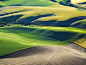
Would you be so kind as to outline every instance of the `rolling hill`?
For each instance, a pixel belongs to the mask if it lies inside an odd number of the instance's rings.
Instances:
[[[86,30],[78,28],[70,27],[60,27],[44,26],[37,26],[33,25],[33,27],[23,26],[13,26],[0,28],[0,56],[14,52],[20,50],[36,46],[49,46],[56,45],[61,46],[69,44],[74,42],[86,36]]]
[[[86,29],[80,29],[82,28],[86,28],[86,11],[77,9],[77,8],[66,6],[62,6],[64,5],[56,4],[60,1],[64,1],[62,0],[53,0],[53,3],[52,0],[33,0],[35,1],[29,0],[9,0],[7,1],[0,1],[0,6],[7,6],[9,7],[4,7],[0,9],[0,22],[3,22],[10,23],[14,26],[7,27],[9,26],[4,27],[0,27],[0,56],[4,55],[17,51],[28,48],[36,46],[46,46],[59,45],[57,46],[66,45],[71,43],[75,43],[83,47],[86,47],[84,42],[82,45],[82,40],[79,44],[78,41],[84,38],[85,40],[86,33]],[[33,27],[27,26],[22,26],[21,23],[27,24],[31,22]],[[73,25],[71,27],[71,24],[75,24]],[[75,28],[78,27],[80,28]],[[16,26],[17,25],[19,26]]]
[[[55,5],[55,3],[49,2],[48,2],[45,0],[8,0],[6,1],[0,1],[0,6],[46,6]]]
[[[75,7],[82,8],[80,7],[85,8],[86,7],[85,3],[86,5],[86,0],[1,0],[0,3],[0,7],[13,6],[47,6],[61,4],[62,5]],[[79,5],[79,3],[80,3],[80,4]]]
[[[41,25],[45,25],[50,26],[48,25],[55,26],[59,26],[66,27],[64,26],[68,27],[73,23],[80,20],[86,19],[86,13],[85,15],[86,12],[84,11],[79,11],[75,8],[61,5],[57,4],[59,5],[54,5],[46,7],[34,7],[28,6],[30,7],[26,6],[20,7],[11,9],[3,10],[1,11],[3,11],[8,15],[1,16],[1,21],[4,21],[10,23],[10,22],[14,22],[17,23],[15,22],[20,23],[30,23],[35,20],[36,21],[32,24]],[[10,18],[11,21],[9,21]]]

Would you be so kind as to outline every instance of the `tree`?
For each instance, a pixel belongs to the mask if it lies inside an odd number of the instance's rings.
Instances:
[[[55,0],[51,0],[49,1],[58,2]]]
[[[24,23],[25,26],[28,26],[29,25],[30,27],[31,23]]]
[[[4,27],[2,26],[6,25],[8,24],[4,22],[0,22],[0,27]]]
[[[70,4],[71,0],[62,0],[64,1],[60,1],[59,4],[68,6]]]
[[[3,27],[5,25],[1,24],[0,27]]]
[[[70,0],[63,0],[64,2],[64,4],[68,4],[72,1]]]
[[[62,1],[60,1],[59,4],[64,5],[64,2]]]

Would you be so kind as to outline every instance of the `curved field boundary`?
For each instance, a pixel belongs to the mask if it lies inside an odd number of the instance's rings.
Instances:
[[[44,21],[40,21],[41,18],[39,18],[31,22],[35,22],[33,24],[41,25],[45,25],[50,26],[48,25],[52,26],[56,26],[69,27],[71,24],[71,27],[74,23],[75,22],[81,20],[86,19],[86,16],[78,16],[80,17],[75,17],[65,21],[58,21],[54,20]],[[55,16],[54,14],[53,16]],[[42,18],[43,18],[43,17],[42,16]]]
[[[57,16],[55,15],[44,15],[43,17],[39,17],[38,19],[32,21],[31,23],[33,23],[37,21],[38,21],[43,18],[50,17]]]

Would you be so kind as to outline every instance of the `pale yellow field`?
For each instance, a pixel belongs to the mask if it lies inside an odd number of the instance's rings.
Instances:
[[[86,2],[86,0],[71,0],[72,3],[79,3]]]
[[[86,0],[71,0],[72,3],[81,7],[82,7],[86,8],[86,4],[77,4],[80,3],[86,2]]]
[[[83,38],[79,40],[75,42],[73,43],[75,43],[85,48],[86,48],[86,38]]]
[[[86,16],[86,12],[85,11],[78,11],[76,8],[73,8],[74,7],[62,6],[62,5],[53,5],[53,6],[49,6],[49,7],[31,7],[31,6],[24,6],[19,8],[9,9],[8,10],[2,10],[5,11],[6,13],[12,13],[11,15],[24,15],[21,18],[26,18],[31,16],[39,16],[39,15],[53,14],[57,16],[53,16],[53,17],[45,17],[45,18],[40,19],[40,21],[49,21],[49,20],[64,21],[70,19],[70,18],[78,17],[78,16]],[[13,12],[17,12],[17,13],[13,13]],[[18,11],[18,12],[17,11]]]

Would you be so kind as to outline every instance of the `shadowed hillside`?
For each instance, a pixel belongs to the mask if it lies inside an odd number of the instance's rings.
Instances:
[[[86,63],[86,24],[86,11],[82,9],[78,9],[74,7],[69,7],[69,5],[74,5],[78,6],[74,3],[72,4],[71,1],[73,0],[10,0],[6,1],[2,0],[1,2],[0,0],[0,6],[5,6],[1,8],[0,9],[0,65],[8,65],[43,65],[41,64],[46,65],[85,65]],[[81,3],[85,2],[83,1],[84,2],[79,2]],[[7,6],[9,7],[6,7]],[[82,29],[83,28],[85,29]]]
[[[14,21],[11,20],[11,22],[24,23],[30,23],[35,25],[39,25],[52,26],[57,26],[68,27],[73,23],[80,20],[86,19],[86,15],[85,14],[86,12],[84,11],[79,11],[75,8],[70,7],[66,6],[57,5],[56,7],[52,6],[48,7],[21,7],[10,9],[4,10],[2,11],[6,12],[6,15],[5,16],[1,16],[1,21],[4,22],[9,21],[9,18],[16,20]],[[19,17],[16,17],[20,15],[23,15]]]
[[[74,42],[84,37],[85,37],[86,33],[86,30],[77,28],[71,28],[73,27],[69,28],[71,27],[66,28],[62,27],[64,28],[60,27],[47,27],[47,28],[44,26],[37,26],[39,27],[35,26],[34,27],[30,27],[26,26],[28,27],[22,26],[9,26],[11,27],[6,27],[0,28],[0,46],[1,44],[0,48],[1,46],[0,53],[1,51],[0,56],[14,52],[20,50],[27,48],[33,47],[36,46],[44,46],[49,45],[47,46],[56,45],[66,45]],[[7,46],[2,45],[4,44]]]
[[[4,17],[0,18],[0,22],[4,22],[9,23],[16,22],[16,20],[20,18],[22,15],[14,15],[16,16],[11,15],[11,16],[6,17],[2,18]]]
[[[82,28],[86,29],[86,19],[82,20],[80,20],[73,23],[72,24],[71,26],[76,27]]]
[[[80,4],[86,4],[86,2],[81,2],[83,3],[77,3]]]
[[[75,17],[65,21],[58,21],[54,20],[44,21],[38,21],[34,22],[34,24],[39,25],[54,26],[58,26],[65,27],[69,27],[73,22],[81,20],[86,19],[86,16],[82,16],[78,17]]]

